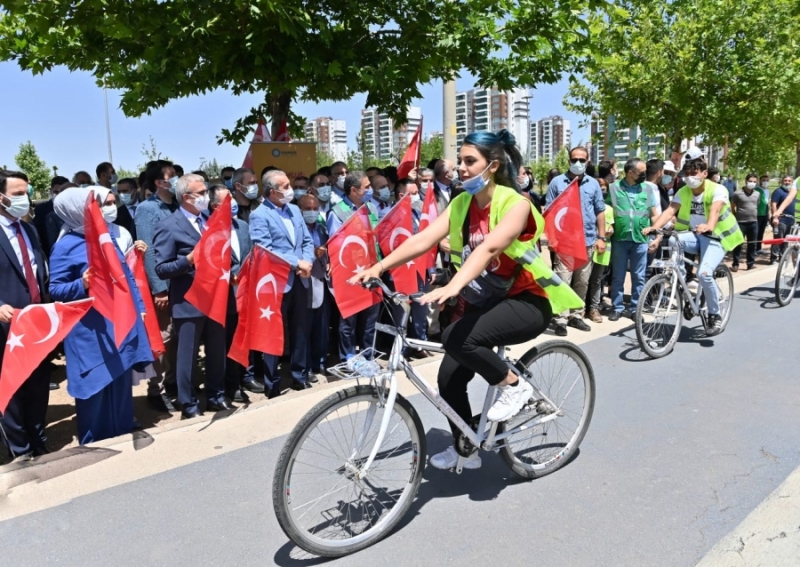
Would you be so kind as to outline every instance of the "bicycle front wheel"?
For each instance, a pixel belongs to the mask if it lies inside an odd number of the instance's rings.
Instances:
[[[420,484],[425,463],[426,447],[423,425],[412,405],[401,396],[397,395],[385,437],[371,466],[365,475],[360,474],[376,441],[382,418],[386,409],[372,386],[359,386],[337,392],[319,403],[297,424],[284,445],[276,466],[273,482],[273,505],[279,523],[285,534],[301,548],[310,553],[326,557],[344,556],[372,545],[387,535],[408,511]]]
[[[672,352],[680,334],[683,322],[682,298],[679,286],[673,283],[673,277],[666,274],[660,274],[648,280],[641,293],[635,316],[637,339],[642,350],[652,358],[659,358],[667,355]]]
[[[556,471],[566,463],[581,443],[588,429],[593,412],[595,397],[595,384],[593,371],[589,360],[580,348],[566,341],[549,341],[530,349],[520,360],[530,374],[534,392],[533,400],[510,420],[499,424],[498,432],[503,433],[537,420],[554,416],[552,420],[523,429],[502,440],[500,455],[505,464],[515,473],[524,478],[538,478]]]
[[[798,249],[793,246],[788,246],[782,253],[775,281],[775,294],[777,303],[783,307],[787,306],[793,300],[797,286],[798,272],[797,266],[798,254]]]
[[[727,265],[721,264],[715,269],[714,278],[718,293],[719,314],[721,318],[722,331],[724,331],[730,319],[735,295],[734,290],[734,283],[732,274]]]

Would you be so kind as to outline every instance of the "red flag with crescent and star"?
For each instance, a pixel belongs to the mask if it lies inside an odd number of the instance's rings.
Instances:
[[[410,198],[407,194],[390,211],[378,224],[375,232],[384,257],[389,255],[402,243],[413,235],[413,225]],[[413,260],[390,271],[397,291],[406,294],[411,294],[419,291],[416,262]],[[416,261],[425,262],[424,258]]]
[[[362,214],[353,214],[328,241],[328,251],[331,263],[331,273],[334,297],[343,318],[347,318],[364,310],[381,301],[382,293],[378,290],[369,291],[359,286],[350,285],[346,282],[356,274],[371,266],[377,262],[374,236],[369,223],[364,221]]]
[[[85,204],[84,213],[84,228],[90,277],[88,295],[95,299],[94,308],[113,324],[115,344],[119,348],[135,324],[136,318],[140,316],[136,309],[126,275],[118,255],[118,249],[111,237],[94,193],[90,191]]]
[[[244,159],[242,167],[245,168],[253,169],[252,143],[268,142],[272,140],[263,117],[259,118],[259,119],[248,149],[247,153]]]
[[[422,130],[422,119],[408,146],[404,155],[397,169],[397,178],[402,179],[407,177],[412,169],[419,168],[421,156]]]
[[[92,306],[95,301],[91,298],[84,300],[67,303],[33,304],[21,309],[14,309],[2,361],[2,369],[0,373],[0,414],[4,413],[11,398],[41,363],[57,346]]]
[[[278,356],[283,355],[284,343],[284,326],[281,308],[284,292],[291,269],[290,263],[257,244],[240,270],[237,292],[237,304],[240,316],[228,357],[245,366],[249,366],[249,351],[254,350]]]
[[[588,261],[587,249],[585,242],[580,190],[577,176],[561,194],[556,197],[544,213],[545,226],[544,231],[548,240],[548,246],[557,254],[560,261],[570,272],[583,267]]]
[[[185,299],[202,313],[223,326],[226,324],[228,297],[230,286],[232,213],[230,202],[231,195],[229,194],[209,218],[200,240],[194,250],[195,274],[193,283],[185,295]]]
[[[156,312],[144,266],[144,257],[142,252],[133,248],[126,254],[126,263],[131,271],[135,282],[138,288],[145,307],[145,314],[144,323],[151,349],[151,351],[156,359],[166,352],[159,326]]]
[[[422,231],[435,221],[438,216],[438,211],[434,188],[432,182],[428,182],[418,228],[418,232]],[[430,251],[419,258],[416,262],[416,267],[419,274],[423,281],[427,282],[426,272],[436,266],[436,257],[438,246],[434,246]]]

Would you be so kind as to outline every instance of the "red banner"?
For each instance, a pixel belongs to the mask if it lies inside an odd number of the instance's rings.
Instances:
[[[144,257],[142,253],[135,249],[131,249],[126,256],[126,263],[131,271],[143,301],[145,308],[145,314],[144,323],[151,349],[155,358],[159,357],[165,353],[165,346],[163,342],[151,293],[144,266]]]
[[[376,233],[383,255],[387,256],[406,240],[413,235],[413,223],[410,199],[408,195],[397,203],[379,223],[376,228]],[[426,258],[418,258],[391,270],[391,274],[397,291],[406,294],[411,294],[419,291],[416,262],[424,263]]]
[[[577,176],[562,193],[555,199],[544,213],[545,226],[544,230],[549,242],[548,246],[557,254],[560,261],[569,271],[573,271],[583,266],[588,262],[587,249],[585,242],[580,190]]]
[[[381,301],[381,294],[380,290],[369,291],[359,286],[354,286],[347,283],[350,278],[377,262],[374,238],[370,225],[364,222],[362,215],[354,213],[328,241],[328,248],[331,264],[331,273],[333,282],[334,296],[341,313],[342,317],[346,318],[358,313]]]

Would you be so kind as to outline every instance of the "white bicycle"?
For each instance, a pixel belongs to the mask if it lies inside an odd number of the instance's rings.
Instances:
[[[359,380],[357,386],[338,391],[316,405],[294,428],[282,448],[273,477],[273,503],[277,519],[285,534],[301,548],[319,556],[338,557],[364,549],[387,536],[409,510],[421,482],[426,458],[425,428],[411,403],[398,393],[397,371],[402,370],[413,385],[461,431],[455,446],[460,456],[455,472],[460,473],[466,457],[479,450],[496,451],[515,474],[530,479],[556,472],[574,455],[589,428],[595,400],[594,374],[588,358],[577,346],[565,341],[551,341],[529,349],[518,362],[503,355],[510,369],[532,384],[534,394],[518,414],[506,422],[488,422],[486,416],[495,396],[495,386],[488,389],[481,414],[468,425],[414,369],[403,355],[404,346],[444,353],[441,344],[407,338],[406,333],[411,303],[424,294],[406,295],[394,292],[375,278],[364,286],[382,288],[384,302],[401,306],[403,314],[396,326],[379,325],[381,331],[396,335],[386,368],[367,378],[351,370],[354,365],[340,364],[329,371],[340,378]]]

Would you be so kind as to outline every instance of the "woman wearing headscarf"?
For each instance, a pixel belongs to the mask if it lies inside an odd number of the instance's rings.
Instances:
[[[134,425],[132,393],[132,370],[143,371],[153,358],[142,319],[137,317],[134,327],[118,349],[115,343],[112,323],[92,307],[66,337],[64,343],[66,359],[67,391],[76,401],[76,413],[79,443],[84,444],[130,432]],[[84,208],[88,196],[93,193],[100,206],[131,291],[131,298],[138,313],[145,313],[144,305],[132,275],[125,262],[124,256],[134,245],[130,235],[124,228],[112,224],[116,213],[115,196],[107,188],[96,186],[85,188],[71,188],[59,194],[54,201],[54,212],[64,221],[59,238],[53,249],[50,262],[50,293],[54,301],[74,301],[87,298],[92,282],[92,275],[89,269],[84,231]]]

